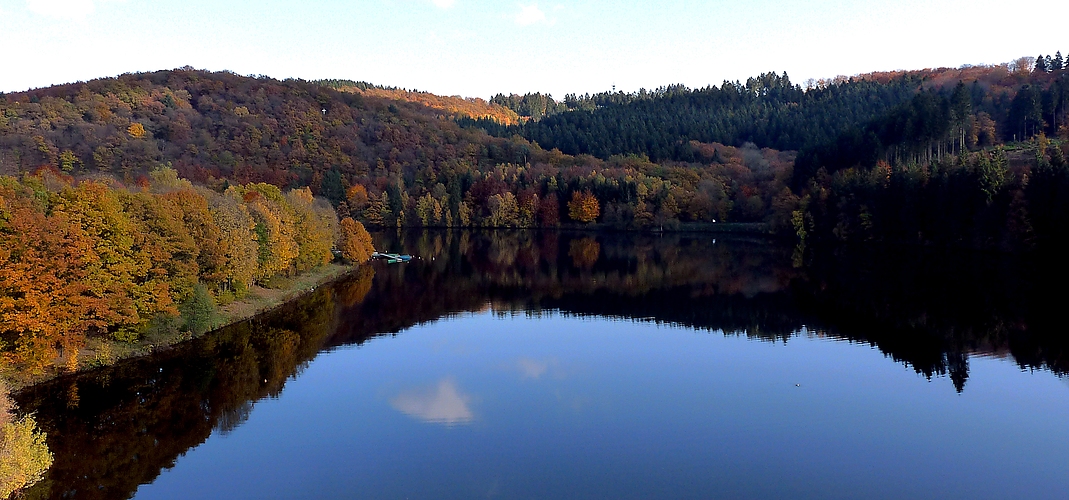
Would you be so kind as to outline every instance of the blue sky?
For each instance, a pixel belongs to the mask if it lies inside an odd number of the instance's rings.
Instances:
[[[615,87],[627,91],[678,83],[696,87],[744,78],[766,71],[787,71],[794,81],[883,70],[1007,62],[1018,57],[1069,50],[1069,36],[1062,27],[1069,18],[1069,2],[968,0],[859,2],[855,1],[619,1],[347,0],[290,1],[0,0],[0,91],[14,91],[129,72],[190,66],[283,78],[346,78],[449,95],[488,97],[496,93],[544,91],[561,98],[566,92],[597,92]]]

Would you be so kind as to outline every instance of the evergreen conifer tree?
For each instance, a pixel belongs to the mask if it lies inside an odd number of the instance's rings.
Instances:
[[[1036,59],[1034,68],[1034,72],[1046,72],[1047,70],[1046,61],[1043,55],[1041,53]]]

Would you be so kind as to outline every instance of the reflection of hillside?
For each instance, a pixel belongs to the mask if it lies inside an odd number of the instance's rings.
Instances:
[[[1041,285],[1060,281],[1050,268],[976,257],[853,252],[833,253],[801,270],[791,267],[791,252],[764,241],[717,241],[708,237],[517,232],[438,232],[377,234],[377,248],[420,256],[409,264],[364,266],[350,277],[271,314],[217,332],[149,358],[126,361],[106,369],[32,388],[17,397],[22,408],[36,412],[57,460],[48,477],[28,497],[124,498],[216,431],[227,432],[241,425],[259,399],[279,395],[285,382],[323,350],[400,332],[417,324],[460,313],[485,310],[548,311],[640,321],[654,321],[765,340],[786,341],[804,328],[816,335],[875,345],[888,356],[926,375],[948,374],[959,390],[968,378],[968,356],[975,353],[1011,355],[1018,364],[1069,373],[1065,336],[1058,330],[1057,297],[1041,295]],[[392,404],[414,417],[451,424],[470,421],[462,395],[447,385],[399,395]]]
[[[564,312],[656,320],[712,329],[777,331],[784,335],[801,327],[801,323],[788,321],[781,312],[790,304],[782,301],[796,272],[789,267],[789,253],[761,241],[720,243],[706,237],[613,235],[597,236],[531,232],[440,232],[407,232],[404,238],[379,234],[378,247],[415,254],[421,259],[405,265],[379,267],[373,288],[366,300],[343,312],[344,318],[362,318],[358,321],[343,321],[331,341],[332,346],[361,341],[373,335],[397,332],[412,325],[455,313],[480,310],[489,302],[517,309],[558,309]]]
[[[819,325],[824,334],[872,344],[896,360],[907,363],[927,376],[949,374],[960,391],[968,376],[968,354],[1009,355],[1022,367],[1050,369],[1057,373],[1069,373],[1068,340],[1058,312],[1060,295],[1049,290],[1058,290],[1064,274],[1063,263],[1054,261],[1038,262],[981,254],[945,254],[895,250],[883,252],[856,250],[827,255],[810,265],[803,279],[793,285],[795,302],[810,324]]]
[[[1050,368],[1061,374],[1069,370],[1066,343],[1049,311],[1057,311],[1054,299],[1040,294],[1040,283],[1057,283],[1049,265],[1025,265],[1020,261],[977,254],[932,255],[905,249],[883,251],[839,250],[800,270],[792,268],[788,252],[765,241],[719,241],[703,236],[593,235],[548,232],[410,232],[399,238],[394,234],[380,235],[380,245],[422,256],[424,260],[409,268],[392,271],[404,277],[397,303],[412,302],[396,312],[424,321],[446,313],[473,309],[490,301],[516,310],[551,309],[567,313],[665,322],[768,339],[786,339],[806,327],[817,335],[872,344],[893,359],[907,364],[926,376],[949,374],[960,391],[968,375],[968,356],[973,353],[1001,355],[1011,354],[1022,367]],[[391,332],[405,327],[402,320]]]
[[[252,319],[148,358],[131,360],[106,369],[37,386],[19,395],[20,402],[37,413],[41,427],[48,433],[48,444],[56,459],[45,480],[29,491],[26,498],[127,498],[142,484],[150,482],[187,450],[204,442],[215,428],[225,433],[239,425],[247,418],[255,401],[279,395],[285,382],[318,353],[334,322],[334,296],[327,287],[272,314],[268,322]]]

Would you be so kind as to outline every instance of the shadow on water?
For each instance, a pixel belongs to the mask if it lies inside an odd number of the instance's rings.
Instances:
[[[791,251],[763,240],[715,239],[707,235],[625,235],[543,232],[438,232],[376,234],[377,248],[414,254],[421,259],[402,265],[373,264],[336,283],[273,312],[154,355],[31,388],[16,396],[21,407],[36,412],[56,461],[46,479],[27,493],[26,498],[126,498],[216,431],[225,434],[244,423],[258,400],[278,396],[286,383],[323,351],[397,333],[418,324],[466,312],[488,310],[533,314],[548,311],[629,321],[655,321],[765,341],[785,342],[804,334],[873,345],[889,357],[928,377],[947,375],[960,392],[966,386],[970,355],[1006,356],[1025,368],[1049,369],[1062,376],[1069,372],[1066,337],[1057,314],[1059,297],[1043,293],[1051,285],[1063,282],[1064,273],[1039,263],[974,254],[946,254],[909,251],[841,250],[827,253],[802,268],[793,267]]]

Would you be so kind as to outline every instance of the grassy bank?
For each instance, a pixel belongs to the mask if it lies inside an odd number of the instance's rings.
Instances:
[[[267,287],[253,286],[244,298],[217,308],[211,315],[208,328],[199,335],[176,327],[152,328],[137,342],[122,342],[107,338],[93,338],[79,353],[79,362],[76,372],[81,372],[112,364],[120,360],[148,355],[154,352],[203,335],[227,326],[250,318],[278,307],[322,285],[334,281],[354,270],[354,265],[328,264],[291,278],[274,278]],[[8,378],[8,385],[13,392],[35,384],[47,381],[70,373],[64,365],[62,358],[58,358],[43,374],[17,374]]]

